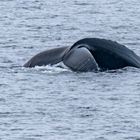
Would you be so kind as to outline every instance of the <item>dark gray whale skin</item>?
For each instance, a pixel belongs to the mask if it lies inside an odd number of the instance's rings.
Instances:
[[[140,57],[136,55],[133,51],[122,45],[114,41],[104,39],[96,38],[85,38],[78,41],[70,47],[62,47],[49,50],[40,53],[31,58],[25,65],[24,63],[24,67],[32,67],[46,65],[51,65],[56,64],[62,61],[62,62],[72,70],[75,71],[87,72],[88,71],[95,71],[102,70],[100,71],[118,69],[123,68],[129,66],[133,67],[140,68]]]

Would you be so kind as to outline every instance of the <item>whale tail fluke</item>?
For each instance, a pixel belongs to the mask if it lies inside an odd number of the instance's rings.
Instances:
[[[63,59],[63,63],[67,66],[74,71],[84,72],[91,71],[96,71],[98,70],[98,66],[93,56],[87,48],[81,47],[83,48],[78,48],[70,50],[64,57]]]
[[[68,48],[66,47],[62,47],[60,48],[55,48],[50,50],[44,51],[40,53],[39,53],[33,57],[26,63],[22,66],[26,67],[33,67],[37,66],[50,65],[56,64],[62,61],[62,59],[65,53]]]

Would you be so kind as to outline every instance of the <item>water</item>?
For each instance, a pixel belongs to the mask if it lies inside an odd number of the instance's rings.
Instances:
[[[140,55],[140,39],[139,35],[140,31],[140,13],[140,0],[124,0],[120,1],[116,0],[73,0],[69,1],[63,0],[53,0],[49,1],[43,0],[0,0],[0,27],[1,31],[0,36],[0,119],[0,140],[83,140],[139,140],[140,138],[140,87],[140,73],[139,69],[133,68],[125,68],[121,70],[96,73],[89,72],[87,73],[76,73],[66,69],[59,68],[55,66],[38,67],[34,68],[23,68],[22,65],[35,54],[41,51],[55,47],[70,46],[79,39],[86,37],[96,37],[110,39],[117,41],[125,45]]]

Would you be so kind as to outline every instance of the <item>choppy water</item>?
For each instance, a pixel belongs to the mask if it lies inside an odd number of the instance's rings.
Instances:
[[[140,140],[140,70],[133,68],[126,68],[121,70],[97,73],[75,73],[65,69],[55,67],[38,67],[30,69],[21,67],[32,55],[49,48],[64,46],[70,46],[79,39],[86,37],[97,37],[115,40],[127,46],[140,55],[140,0],[124,0],[120,1],[116,0],[72,0],[70,1],[64,0],[0,0],[0,87],[0,140],[88,140]]]

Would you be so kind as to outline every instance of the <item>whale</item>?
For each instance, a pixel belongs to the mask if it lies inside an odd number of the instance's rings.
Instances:
[[[86,38],[79,40],[71,46],[69,47],[59,47],[47,50],[39,53],[34,56],[22,66],[27,67],[33,67],[38,66],[53,65],[59,63],[59,62],[63,62],[63,64],[73,71],[80,72],[98,71],[102,71],[120,69],[126,67],[133,67],[140,68],[140,58],[136,53],[125,46],[115,41],[99,38]]]

